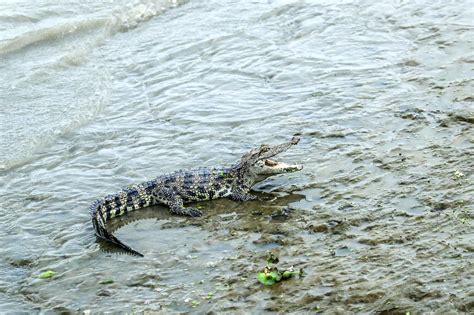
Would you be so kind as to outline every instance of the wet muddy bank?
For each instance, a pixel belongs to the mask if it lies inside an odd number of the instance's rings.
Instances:
[[[0,311],[36,313],[47,312],[93,313],[110,311],[179,313],[316,313],[445,314],[474,312],[473,245],[474,148],[473,109],[474,82],[472,6],[469,2],[391,3],[368,2],[336,3],[165,2],[159,3],[68,5],[45,4],[40,12],[26,3],[14,9],[5,3],[0,12],[0,38],[8,52],[0,51],[2,74],[8,83],[0,87],[2,148],[0,161]],[[275,177],[257,186],[259,200],[240,204],[226,199],[196,204],[206,215],[195,219],[172,216],[163,207],[154,207],[116,219],[109,225],[120,239],[145,253],[145,258],[131,257],[95,240],[87,207],[93,200],[124,187],[181,168],[231,165],[247,150],[262,143],[280,143],[295,135],[302,137],[300,144],[280,159],[304,164],[302,172]],[[306,275],[265,288],[257,280],[257,272],[263,269],[268,250],[278,254],[281,265],[304,269]],[[33,44],[27,34],[45,34]],[[39,276],[48,270],[55,271],[50,279]]]

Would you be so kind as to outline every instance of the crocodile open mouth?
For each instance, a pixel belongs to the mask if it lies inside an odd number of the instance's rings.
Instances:
[[[298,164],[289,164],[268,159],[267,158],[264,162],[265,166],[268,167],[273,170],[281,172],[293,172],[298,171],[303,169],[303,166]]]
[[[266,159],[265,161],[265,165],[268,166],[272,167],[278,165],[278,162],[272,161],[274,160]]]

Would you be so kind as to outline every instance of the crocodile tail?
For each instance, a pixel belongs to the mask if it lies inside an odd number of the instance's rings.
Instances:
[[[102,214],[101,216],[100,203],[96,201],[91,207],[91,213],[92,221],[94,229],[96,236],[104,240],[114,244],[117,246],[130,253],[144,258],[144,255],[125,244],[116,237],[110,232],[106,229],[104,220]]]

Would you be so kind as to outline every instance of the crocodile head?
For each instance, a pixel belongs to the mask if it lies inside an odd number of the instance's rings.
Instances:
[[[297,144],[301,140],[297,137],[294,137],[288,142],[277,145],[262,144],[260,147],[253,149],[242,157],[239,165],[245,179],[250,179],[251,182],[258,182],[263,180],[268,177],[279,174],[300,171],[303,167],[302,165],[294,164],[289,164],[269,159],[287,150],[292,146]]]

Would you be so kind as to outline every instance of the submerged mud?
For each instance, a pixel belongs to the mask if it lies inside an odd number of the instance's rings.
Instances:
[[[0,155],[0,311],[37,313],[44,312],[72,312],[253,313],[315,313],[442,314],[474,312],[474,184],[474,147],[473,106],[474,96],[473,13],[470,2],[447,3],[440,1],[426,3],[356,2],[346,3],[277,1],[273,3],[166,1],[128,4],[44,5],[40,11],[24,3],[15,11],[4,3],[0,15],[0,65],[6,84],[0,87],[2,148]],[[304,164],[303,171],[271,178],[255,187],[259,200],[241,203],[225,199],[193,204],[205,213],[200,219],[171,216],[165,207],[151,207],[113,220],[109,227],[123,241],[146,255],[142,259],[128,255],[109,245],[96,241],[87,209],[92,200],[130,185],[173,170],[201,166],[222,166],[232,164],[247,150],[262,143],[279,143],[297,134],[302,142],[277,159]],[[279,256],[281,267],[303,268],[305,277],[291,279],[267,288],[256,281],[270,250]],[[39,279],[39,273],[50,269],[57,273],[50,279]]]

